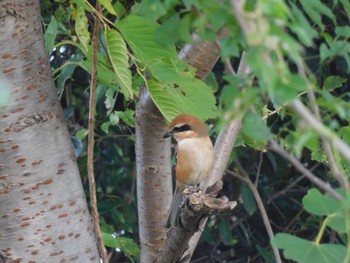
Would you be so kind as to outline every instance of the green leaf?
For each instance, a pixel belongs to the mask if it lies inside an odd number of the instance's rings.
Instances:
[[[344,126],[346,127],[342,127],[338,132],[338,134],[342,139],[343,140],[348,144],[350,144],[350,126]]]
[[[116,92],[112,89],[107,89],[106,93],[105,94],[106,98],[104,104],[105,102],[105,106],[108,111],[107,110],[107,115],[109,115],[112,111],[114,107],[116,100]]]
[[[45,44],[45,48],[48,54],[52,52],[54,47],[56,38],[58,31],[58,25],[57,21],[54,16],[51,16],[51,20],[45,32],[44,36]]]
[[[244,118],[243,122],[242,131],[242,135],[245,142],[255,148],[258,147],[266,145],[267,141],[271,138],[271,133],[269,129],[262,120],[260,115],[250,112],[249,111]]]
[[[348,0],[340,0],[340,1],[344,8],[347,14],[348,20],[350,19],[350,4]]]
[[[156,40],[159,44],[167,46],[168,45],[172,45],[178,41],[180,34],[179,36],[180,20],[179,15],[176,13],[163,23],[158,29],[155,34],[155,38]]]
[[[303,204],[305,209],[310,213],[321,216],[327,216],[326,221],[327,219],[327,225],[335,230],[339,233],[345,233],[346,231],[345,221],[344,214],[344,209],[343,204],[328,194],[324,195],[320,193],[318,189],[312,188],[314,189],[309,190],[307,194],[303,199]]]
[[[347,250],[345,246],[337,244],[317,244],[314,242],[308,241],[301,238],[284,233],[278,233],[275,237],[271,242],[273,246],[284,250],[284,255],[286,259],[294,260],[300,263],[308,263],[312,262],[323,263],[343,263],[347,252]]]
[[[151,62],[155,63],[155,61],[163,59],[167,59],[169,61],[177,59],[177,55],[176,50],[174,46],[168,46],[164,47],[155,41],[155,33],[158,29],[159,25],[153,22],[147,21],[140,17],[132,15],[129,16],[121,20],[116,25],[122,34],[124,38],[133,51],[137,58],[147,65],[149,67],[148,63]]]
[[[345,218],[343,213],[338,213],[340,214],[336,214],[329,216],[328,215],[328,220],[327,225],[339,233],[346,233],[347,229],[346,228],[346,223]]]
[[[348,80],[339,76],[328,76],[325,80],[323,85],[323,89],[327,90],[328,91],[332,91],[340,87]]]
[[[106,41],[107,41],[109,57],[110,57],[114,71],[115,71],[118,82],[121,88],[121,92],[125,95],[126,99],[133,98],[132,84],[131,79],[131,72],[129,68],[129,61],[127,48],[125,43],[122,37],[118,31],[114,30],[106,30]]]
[[[78,37],[84,48],[85,53],[87,53],[89,45],[90,39],[90,34],[88,30],[88,22],[87,18],[85,14],[85,11],[83,7],[78,7],[77,12],[77,16],[75,24],[75,30]]]
[[[139,3],[133,6],[133,13],[135,14],[143,17],[150,20],[155,21],[167,13],[167,11],[164,5],[164,3],[157,1],[159,2],[152,0],[144,0]]]
[[[109,247],[116,248],[120,248],[126,255],[131,256],[139,257],[140,253],[139,247],[137,245],[132,239],[125,237],[115,237],[111,234],[106,233],[102,231],[102,235],[105,245]]]
[[[128,12],[120,1],[117,1],[114,5],[114,9],[116,12],[117,17],[120,18],[124,16]]]
[[[109,129],[109,127],[113,124],[109,121],[105,122],[101,125],[102,132],[103,131],[106,133],[108,133]]]
[[[335,34],[337,38],[342,37],[349,39],[350,37],[350,27],[348,26],[337,26],[335,29]]]
[[[113,125],[115,125],[119,124],[119,117],[117,113],[116,112],[112,112],[109,116],[110,123]]]
[[[326,16],[331,19],[334,23],[336,23],[336,19],[332,11],[324,4],[320,1],[318,0],[314,0],[310,1],[300,1],[302,5],[304,10],[312,19],[321,29],[322,31],[326,28],[322,21],[322,15]]]
[[[76,64],[70,63],[66,63],[63,67],[58,77],[57,82],[57,88],[59,93],[61,93],[65,86],[66,81],[69,79],[71,79],[73,74],[75,70],[78,65]]]
[[[218,90],[219,86],[218,82],[217,81],[214,73],[212,72],[210,72],[206,78],[205,81],[207,85],[211,87],[213,92],[216,92]]]
[[[227,246],[231,246],[235,244],[236,242],[233,236],[231,231],[230,226],[226,221],[222,220],[220,220],[218,226],[219,233],[220,235],[220,240]]]
[[[209,117],[215,117],[216,110],[212,95],[208,86],[203,86],[201,81],[195,79],[186,87],[185,85],[177,86],[176,82],[175,85],[170,85],[166,83],[161,84],[153,80],[147,81],[147,86],[155,103],[162,113],[169,121],[181,113],[185,113],[192,114],[203,120],[207,119]]]
[[[93,12],[93,10],[86,4],[84,0],[71,0],[71,2],[76,4],[78,7],[83,7],[86,11],[91,12]]]
[[[99,1],[107,10],[110,14],[117,15],[112,5],[110,0],[99,0]]]
[[[320,193],[318,189],[313,188],[309,190],[306,196],[304,196],[303,201],[304,208],[310,213],[317,215],[331,215],[342,210],[343,208],[342,203],[337,200],[329,195],[330,194],[323,195]]]
[[[195,78],[195,72],[193,68],[178,58],[175,47],[171,45],[166,46],[162,46],[155,41],[155,34],[159,26],[152,22],[146,21],[140,17],[133,16],[129,16],[121,21],[116,25],[132,50],[138,61],[142,62],[153,78],[146,83],[154,102],[168,121],[172,120],[175,116],[181,113],[186,113],[195,115],[203,120],[215,117],[217,113],[217,109],[215,103],[215,98],[211,89],[203,82]]]
[[[297,6],[290,2],[291,6],[291,10],[294,17],[293,17],[294,22],[289,24],[292,31],[296,34],[301,42],[306,46],[310,46],[314,43],[313,42],[312,40],[318,36],[318,34],[316,30],[311,26],[307,19],[302,12]]]
[[[249,188],[246,184],[242,184],[240,188],[240,192],[242,196],[243,201],[243,205],[245,209],[248,213],[250,215],[254,214],[254,213],[256,210],[256,204],[255,199],[253,194]]]
[[[135,127],[135,118],[134,114],[135,114],[133,110],[126,109],[128,110],[124,111],[117,111],[116,113],[122,121],[126,124],[131,127]]]
[[[88,134],[88,130],[83,128],[79,130],[76,132],[76,137],[81,140],[83,140]]]
[[[350,51],[350,44],[346,41],[342,40],[338,40],[336,41],[330,42],[326,44],[322,43],[320,46],[320,55],[321,63],[325,62],[328,59],[333,59],[338,56],[343,58],[346,61],[347,65],[347,70],[349,70],[350,60],[350,55],[349,57]]]

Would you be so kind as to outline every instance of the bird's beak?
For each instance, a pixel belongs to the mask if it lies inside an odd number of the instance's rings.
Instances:
[[[163,138],[169,138],[171,136],[171,132],[167,131],[169,132],[166,132],[163,136]]]

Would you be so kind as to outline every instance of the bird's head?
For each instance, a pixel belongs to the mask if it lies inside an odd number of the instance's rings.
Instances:
[[[178,141],[188,138],[193,138],[204,137],[208,136],[208,130],[205,124],[195,116],[186,114],[181,114],[174,118],[170,124],[169,123],[168,131],[164,134],[163,138],[166,138],[172,136]]]

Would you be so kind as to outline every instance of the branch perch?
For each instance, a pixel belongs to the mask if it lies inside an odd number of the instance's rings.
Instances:
[[[197,189],[193,187],[186,188],[183,193],[185,197],[185,200],[181,208],[179,220],[179,224],[170,228],[164,250],[163,249],[160,259],[156,263],[181,262],[188,260],[187,258],[181,258],[183,251],[187,248],[189,239],[198,231],[202,221],[209,215],[215,213],[227,210],[232,210],[236,205],[236,201],[230,201],[225,197],[215,198],[222,187],[222,182],[220,181],[213,186],[208,188],[206,192]]]

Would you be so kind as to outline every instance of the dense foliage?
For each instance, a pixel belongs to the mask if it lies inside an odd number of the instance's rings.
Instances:
[[[115,248],[112,262],[138,261],[139,251],[135,185],[134,124],[134,111],[140,86],[146,85],[154,101],[166,119],[170,120],[179,113],[190,113],[210,122],[213,142],[225,123],[235,117],[244,116],[242,129],[225,176],[222,194],[239,201],[238,207],[231,213],[216,215],[210,218],[193,258],[195,262],[274,262],[271,245],[251,190],[240,176],[248,175],[260,194],[276,237],[271,244],[283,250],[285,261],[292,260],[299,262],[349,262],[350,211],[347,205],[313,184],[288,161],[270,149],[269,141],[274,140],[300,161],[305,168],[334,188],[347,201],[349,197],[349,158],[335,144],[335,138],[341,138],[345,146],[350,143],[348,78],[350,63],[350,26],[350,5],[347,0],[319,1],[268,1],[260,0],[236,1],[174,0],[157,1],[145,0],[138,2],[100,0],[103,10],[101,14],[96,13],[93,2],[78,0],[58,0],[53,2],[42,0],[42,10],[45,32],[46,48],[51,61],[59,94],[75,147],[82,176],[86,184],[86,143],[89,95],[88,90],[92,56],[91,38],[94,17],[98,16],[102,23],[98,55],[98,72],[95,163],[98,186],[98,206],[102,220],[105,242],[108,247]],[[195,79],[195,69],[179,59],[177,53],[186,43],[192,43],[191,33],[206,41],[217,41],[221,48],[221,58],[205,82]],[[242,51],[253,74],[243,78],[232,71],[237,68]],[[324,125],[316,127],[299,111],[298,103],[292,103],[296,99],[308,106],[314,120]]]

